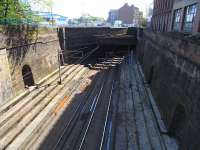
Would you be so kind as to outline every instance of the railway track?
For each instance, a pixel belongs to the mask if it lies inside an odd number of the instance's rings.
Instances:
[[[63,84],[54,84],[60,77],[55,73],[41,83],[41,87],[32,91],[20,99],[16,99],[11,103],[0,107],[0,113],[2,117],[0,119],[0,149],[32,149],[73,150],[108,150],[112,149],[119,150],[123,149],[146,150],[178,150],[175,140],[166,135],[163,131],[164,128],[161,120],[158,120],[156,108],[151,94],[150,94],[140,67],[132,51],[129,51],[129,56],[120,58],[105,58],[89,68],[79,64],[70,65],[63,67],[61,71]]]
[[[114,83],[113,79],[113,75],[114,71],[112,69],[108,75],[108,79],[104,81],[104,83],[101,88],[99,92],[96,96],[96,100],[93,106],[92,108],[91,106],[92,111],[91,116],[90,114],[89,120],[86,124],[85,132],[84,130],[80,139],[82,139],[77,142],[81,144],[80,145],[78,144],[78,150],[87,149],[98,149],[102,144],[102,139],[104,135],[105,131],[105,124],[107,117],[108,108],[110,108],[106,106],[109,106],[110,99],[112,92],[113,88],[112,88]],[[95,141],[93,142],[91,144],[91,141]],[[93,133],[94,134],[89,134],[89,133]]]
[[[109,70],[104,70],[101,75],[102,76],[97,78],[100,79],[95,83],[95,87],[92,87],[92,90],[89,90],[85,97],[83,97],[83,100],[86,99],[86,102],[80,102],[80,103],[76,109],[76,110],[69,122],[66,126],[54,148],[55,149],[88,149],[87,146],[91,146],[91,142],[88,142],[92,137],[93,141],[98,141],[98,143],[94,145],[102,147],[105,135],[105,131],[109,114],[112,97],[112,93],[114,86],[113,74],[115,71],[115,69],[107,69]],[[97,128],[96,125],[97,123],[95,118],[102,118],[99,122],[101,131],[97,131],[97,133],[103,134],[101,136],[89,137],[91,136],[90,131],[91,133],[92,128]],[[121,59],[114,59],[112,60],[107,60],[107,61],[103,63],[103,68],[105,69],[117,64],[120,63]],[[95,68],[99,68],[100,64],[97,64]],[[94,140],[94,138],[98,138],[99,139]],[[93,134],[96,135],[100,135],[98,134]]]
[[[94,84],[96,85],[92,85],[85,96],[84,98],[83,96],[83,101],[81,101],[75,109],[74,113],[71,118],[67,125],[66,125],[62,134],[56,144],[54,148],[52,149],[61,149],[63,148],[65,144],[67,139],[68,139],[75,127],[75,125],[79,119],[85,115],[87,114],[83,112],[86,110],[87,106],[93,104],[93,97],[94,95],[97,91],[100,86],[101,88],[101,79],[102,81],[105,76],[103,75],[98,75],[98,81]]]
[[[153,150],[176,150],[178,149],[174,140],[167,136],[162,134],[159,129],[154,113],[147,94],[145,91],[146,86],[139,71],[139,66],[136,66],[136,60],[132,51],[123,61],[123,58],[117,59],[108,59],[102,64],[96,64],[92,69],[102,69],[102,65],[104,69],[101,72],[93,81],[94,82],[83,97],[79,104],[74,108],[74,112],[62,131],[62,133],[57,140],[52,149],[55,150],[91,150],[96,149],[103,150],[118,149]],[[45,149],[44,145],[41,149]]]

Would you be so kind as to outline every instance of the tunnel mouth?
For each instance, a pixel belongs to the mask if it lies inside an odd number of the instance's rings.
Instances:
[[[154,66],[152,66],[150,70],[148,81],[148,84],[151,84],[153,79],[154,73]]]
[[[179,140],[181,140],[184,134],[185,124],[186,126],[187,121],[186,116],[186,112],[184,106],[183,107],[180,103],[176,108],[174,112],[172,120],[170,125],[169,132],[169,136],[177,138]]]
[[[22,69],[22,75],[25,87],[34,86],[35,84],[33,76],[32,71],[29,65],[24,65]]]

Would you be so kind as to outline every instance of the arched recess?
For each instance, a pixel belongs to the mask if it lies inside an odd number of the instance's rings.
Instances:
[[[25,87],[26,86],[32,86],[36,83],[34,83],[34,79],[33,76],[32,71],[29,65],[24,65],[22,69],[22,74]]]
[[[169,135],[175,137],[179,139],[181,139],[182,136],[183,138],[184,131],[186,123],[186,113],[185,109],[183,105],[179,104],[176,108],[174,112],[172,120],[170,126],[169,131]]]
[[[154,71],[154,66],[152,66],[150,70],[148,81],[148,84],[151,84],[153,79]]]

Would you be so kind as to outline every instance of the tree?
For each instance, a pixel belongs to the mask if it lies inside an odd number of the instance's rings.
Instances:
[[[99,22],[105,22],[104,18],[91,16],[90,14],[83,14],[78,20],[79,23],[85,23],[86,27],[88,24],[91,24]]]
[[[18,20],[18,19],[23,17],[22,8],[23,10],[24,6],[20,5],[19,1],[15,0],[2,0],[0,3],[0,11],[4,13],[1,13],[0,18],[1,23],[6,24],[8,24],[14,21],[14,20]]]
[[[34,13],[31,9],[31,4],[37,4],[43,7],[52,11],[52,5],[53,1],[51,0],[31,0],[27,1],[17,0],[1,0],[0,3],[0,24],[7,25],[25,24],[29,24],[41,21],[43,19],[34,14]]]

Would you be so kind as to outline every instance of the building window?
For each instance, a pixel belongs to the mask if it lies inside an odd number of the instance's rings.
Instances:
[[[174,15],[173,24],[173,29],[174,31],[178,31],[180,29],[181,21],[181,17],[182,9],[178,9],[174,11]]]
[[[187,7],[186,8],[185,16],[184,21],[183,30],[187,32],[192,32],[193,25],[195,16],[196,16],[197,8],[197,4],[192,4],[194,5],[191,5]]]

